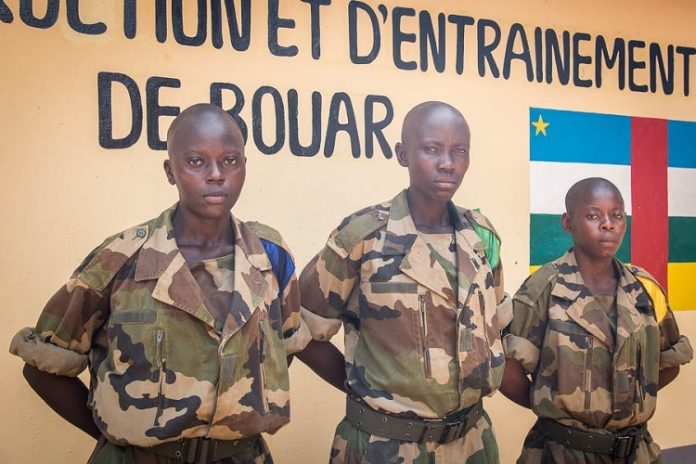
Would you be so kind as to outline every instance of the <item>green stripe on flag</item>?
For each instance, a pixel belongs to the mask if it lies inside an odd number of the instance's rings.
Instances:
[[[669,218],[669,262],[696,262],[696,217],[681,217],[673,216]]]
[[[530,265],[541,265],[554,260],[559,257],[568,249],[572,246],[572,237],[564,231],[561,226],[561,215],[555,214],[532,214],[530,218]],[[617,256],[622,262],[630,262],[630,224],[631,218],[627,216],[627,230],[622,244],[618,251]]]

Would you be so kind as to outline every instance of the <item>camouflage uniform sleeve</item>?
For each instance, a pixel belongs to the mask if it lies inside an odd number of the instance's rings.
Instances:
[[[86,368],[88,361],[88,355],[95,332],[103,325],[109,314],[109,287],[96,289],[86,283],[82,278],[82,272],[109,240],[108,240],[87,257],[77,269],[66,284],[61,287],[45,305],[35,328],[26,328],[19,331],[11,341],[10,352],[20,357],[27,363],[35,366],[40,370],[57,375],[76,376]]]
[[[637,278],[645,292],[652,301],[658,323],[660,338],[660,358],[659,369],[674,367],[688,363],[693,357],[693,350],[687,337],[680,334],[674,314],[669,304],[666,292],[656,279],[646,270],[637,266],[630,266],[630,272]]]
[[[287,355],[302,351],[312,338],[308,327],[301,315],[300,298],[299,288],[296,274],[293,272],[292,276],[282,293],[280,302],[283,319],[284,346]]]
[[[254,232],[260,240],[269,259],[279,287],[278,295],[281,311],[283,338],[286,355],[290,355],[300,351],[310,342],[311,336],[308,329],[301,316],[300,295],[296,272],[295,260],[289,247],[278,231],[271,227],[255,221],[251,221],[246,223]]]
[[[284,345],[286,354],[290,355],[303,350],[311,339],[311,335],[307,326],[301,316],[300,297],[299,287],[296,272],[295,261],[286,243],[283,240],[280,245],[285,257],[282,268],[279,273],[279,297],[281,309],[283,328]]]
[[[310,262],[304,270],[300,279],[300,284],[302,291],[303,316],[310,330],[313,339],[321,341],[329,340],[341,327],[342,319],[347,313],[346,305],[348,298],[359,279],[359,271],[362,258],[362,238],[350,237],[350,227],[339,227],[331,233],[324,249],[314,258]]]
[[[659,325],[660,337],[660,359],[659,368],[661,369],[678,366],[690,362],[693,357],[693,349],[687,337],[680,334],[675,317],[671,309],[668,308],[666,315]]]
[[[513,303],[511,298],[504,290],[504,278],[502,262],[501,260],[493,270],[493,281],[496,297],[497,304],[496,311],[498,319],[499,327],[503,328],[510,324],[513,317]]]
[[[549,274],[549,269],[545,266],[534,273],[524,282],[512,300],[512,319],[503,332],[503,346],[506,357],[515,359],[519,361],[528,375],[536,371],[539,360],[547,322],[547,312],[550,295],[553,286]]]
[[[500,250],[502,242],[496,230],[488,218],[477,209],[472,210],[460,209],[461,213],[470,220],[477,234],[484,244],[486,256],[492,268],[493,281],[493,285],[496,297],[497,305],[496,311],[500,328],[506,327],[512,319],[512,300],[508,294],[504,292],[504,278],[502,262],[500,254]]]

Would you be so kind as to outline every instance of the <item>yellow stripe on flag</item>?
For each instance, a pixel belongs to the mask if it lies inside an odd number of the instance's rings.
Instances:
[[[668,297],[672,310],[696,310],[696,263],[668,263]],[[542,266],[530,266],[530,274]]]
[[[691,262],[687,263],[668,263],[668,299],[673,310],[696,310],[696,263]]]

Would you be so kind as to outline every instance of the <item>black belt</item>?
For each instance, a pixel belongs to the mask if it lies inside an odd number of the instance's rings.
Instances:
[[[376,411],[361,400],[348,395],[347,399],[346,418],[355,427],[365,432],[385,438],[421,443],[427,441],[442,443],[449,443],[462,437],[475,425],[483,414],[483,406],[481,401],[467,409],[463,410],[440,419],[424,419],[417,417],[402,417]]]
[[[177,459],[186,464],[205,464],[211,462],[215,462],[225,458],[233,457],[248,448],[254,446],[258,437],[254,437],[236,440],[219,440],[206,438],[181,439],[164,443],[150,447],[141,448],[148,452],[162,456]]]
[[[637,448],[643,437],[647,432],[647,423],[639,427],[626,429],[612,434],[604,434],[594,433],[567,426],[547,418],[538,418],[536,429],[548,438],[571,448],[588,452],[603,454],[618,458],[626,458],[631,456]]]

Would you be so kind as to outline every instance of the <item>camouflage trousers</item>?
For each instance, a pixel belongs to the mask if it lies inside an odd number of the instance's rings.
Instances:
[[[435,442],[416,443],[384,438],[364,432],[356,428],[345,419],[337,427],[331,451],[330,464],[446,464],[454,463],[471,464],[499,464],[499,458],[497,442],[488,416],[485,412],[479,420],[467,433],[464,437],[446,444],[439,444]]]
[[[102,436],[98,442],[93,452],[88,461],[88,464],[182,464],[181,460],[158,455],[147,451],[146,449],[132,446],[120,446],[110,442],[106,438]],[[242,447],[238,455],[213,462],[211,461],[205,464],[274,464],[268,446],[263,438],[260,434],[255,441],[249,447]]]
[[[632,458],[615,459],[610,456],[596,453],[592,453],[574,449],[567,447],[562,444],[547,438],[538,431],[535,426],[530,431],[525,439],[522,452],[516,463],[521,464],[648,464],[660,464],[662,461],[660,457],[660,449],[647,431]]]

